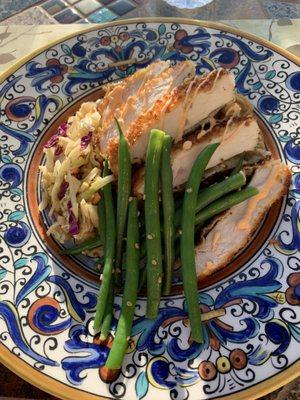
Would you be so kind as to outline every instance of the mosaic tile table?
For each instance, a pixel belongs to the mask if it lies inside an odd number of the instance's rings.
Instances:
[[[40,5],[29,8],[12,17],[8,17],[18,11],[17,7],[21,5],[27,7],[39,3],[35,0],[17,0],[13,2],[9,0],[1,0],[0,5],[0,19],[9,18],[3,21],[0,27],[0,73],[12,65],[19,59],[38,48],[65,35],[82,30],[86,27],[80,24],[62,25],[16,26],[11,23],[39,24],[46,23],[55,24],[61,22],[84,22],[97,21],[93,15],[101,15],[100,21],[114,19],[123,14],[127,16],[139,16],[147,14],[151,7],[152,11],[158,1],[146,2],[139,1],[121,0],[114,1],[104,0],[100,3],[96,0],[68,0],[68,4],[61,0],[51,0],[40,2]],[[284,7],[278,6],[279,2],[264,1],[264,15],[273,18],[279,18],[279,20],[269,19],[263,19],[256,13],[260,10],[255,7],[256,1],[250,1],[254,8],[253,12],[259,20],[223,20],[222,22],[258,35],[274,42],[300,56],[300,19],[295,18],[299,13],[299,1],[291,3],[284,2]],[[2,366],[0,366],[0,400],[17,399],[32,399],[55,400],[52,396],[46,394],[24,382]],[[267,396],[262,400],[300,400],[300,381],[298,380]],[[191,16],[188,10],[181,11],[175,15]],[[167,16],[170,11],[169,6],[159,10]],[[72,14],[81,16],[69,20],[66,18]],[[226,17],[219,9],[219,20]],[[226,0],[227,4],[236,2],[236,0]],[[212,15],[208,6],[207,17]],[[242,11],[235,8],[235,15]],[[198,14],[198,18],[206,16]],[[141,10],[140,3],[144,3]],[[2,6],[7,2],[8,6]]]
[[[300,18],[300,0],[177,0],[0,0],[0,22],[7,25],[32,24],[36,23],[43,24],[100,23],[114,20],[118,18],[127,18],[141,16],[162,16],[185,17],[210,20],[235,19],[263,19]],[[201,4],[207,4],[201,8]]]

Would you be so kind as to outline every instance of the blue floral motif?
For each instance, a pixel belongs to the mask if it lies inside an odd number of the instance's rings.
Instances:
[[[74,326],[70,331],[70,338],[65,344],[65,349],[71,353],[78,353],[80,351],[86,355],[78,356],[66,357],[62,362],[62,367],[67,373],[67,377],[70,382],[75,385],[79,385],[84,378],[80,375],[83,370],[94,368],[98,368],[104,365],[108,355],[109,349],[107,346],[100,344],[89,343],[82,340],[81,336],[85,335],[86,337],[88,334],[86,328],[82,326]]]
[[[3,182],[8,183],[9,183],[11,189],[15,188],[21,184],[23,177],[23,171],[21,167],[19,165],[11,163],[6,163],[1,166],[0,171],[0,177]]]
[[[300,92],[300,72],[294,72],[289,76],[287,80],[286,85],[288,89],[298,93]]]
[[[298,144],[296,144],[291,140],[287,142],[284,149],[286,155],[289,160],[290,161],[294,163],[299,163],[300,157],[300,145]]]
[[[9,334],[10,334],[11,338],[16,346],[27,355],[34,360],[46,365],[55,366],[57,365],[57,362],[41,355],[32,350],[31,346],[27,342],[23,332],[23,330],[20,324],[19,317],[15,307],[13,304],[7,301],[0,301],[0,315],[4,320],[7,326]]]
[[[282,251],[286,251],[290,254],[294,254],[300,251],[300,223],[299,225],[300,217],[300,201],[298,201],[294,203],[294,204],[291,211],[291,220],[292,232],[292,236],[288,244],[284,238],[283,240],[283,234],[287,232],[281,232],[278,236],[278,244]]]
[[[189,397],[194,385],[202,390],[206,398],[222,396],[246,389],[261,380],[260,370],[268,369],[268,376],[277,374],[278,370],[288,368],[300,356],[293,351],[300,342],[300,280],[299,261],[300,239],[300,175],[297,167],[300,161],[299,122],[299,104],[300,74],[296,64],[265,46],[232,33],[188,24],[131,22],[127,24],[97,29],[64,41],[33,58],[0,84],[1,121],[0,126],[0,243],[1,247],[0,288],[0,343],[35,368],[65,383],[57,368],[61,368],[69,385],[99,395],[109,390],[113,398],[140,399],[151,397],[153,388],[168,391],[172,399]],[[144,298],[139,299],[132,334],[132,341],[123,367],[110,383],[105,381],[104,366],[113,338],[103,342],[90,331],[96,300],[97,287],[67,268],[55,254],[49,255],[28,212],[28,199],[25,182],[32,178],[28,172],[31,157],[44,130],[68,105],[106,83],[126,77],[157,59],[169,60],[173,63],[183,60],[193,60],[198,74],[220,67],[230,69],[235,77],[238,92],[247,97],[271,132],[293,172],[292,186],[274,239],[247,264],[229,277],[200,292],[199,299],[203,320],[204,343],[198,344],[191,341],[185,301],[181,295],[162,299],[158,317],[154,322],[143,317]],[[116,327],[120,305],[114,305],[115,313],[112,330]],[[90,371],[99,375],[99,380],[90,385]],[[132,380],[133,385],[124,385],[123,380]]]
[[[32,261],[36,262],[37,266],[33,274],[30,278],[18,293],[16,300],[17,307],[23,299],[29,295],[33,291],[48,277],[51,272],[51,266],[47,265],[48,259],[42,252],[41,254],[37,254],[32,257]]]
[[[38,302],[38,307],[36,303],[33,303],[33,307],[35,308],[34,312],[29,313],[29,323],[33,331],[37,332],[42,335],[48,336],[52,335],[56,335],[66,330],[71,326],[72,322],[72,318],[68,317],[60,322],[56,322],[59,320],[61,309],[57,305],[51,304],[54,302],[49,302],[49,299],[45,298]]]
[[[280,320],[273,319],[273,320],[267,322],[265,326],[265,332],[267,336],[270,340],[278,346],[274,352],[271,354],[275,356],[282,354],[288,347],[290,343],[291,337],[289,330],[285,323]]]
[[[88,302],[84,303],[79,302],[75,294],[73,289],[70,284],[66,280],[61,277],[56,275],[52,275],[47,278],[47,281],[54,284],[62,289],[65,296],[66,302],[67,307],[69,312],[73,319],[79,322],[83,322],[85,318],[85,310],[94,310],[96,305],[97,299],[94,293],[88,292],[84,295],[84,298],[87,298]]]
[[[4,238],[7,243],[8,244],[13,247],[18,247],[22,246],[27,243],[30,237],[31,233],[31,232],[28,225],[24,222],[19,222],[18,225],[9,227],[5,233]]]

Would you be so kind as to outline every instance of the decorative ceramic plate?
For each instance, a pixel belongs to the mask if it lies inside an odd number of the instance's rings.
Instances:
[[[0,347],[1,361],[28,381],[59,397],[67,399],[121,398],[128,399],[212,399],[229,396],[231,400],[257,398],[294,378],[300,372],[300,216],[300,73],[296,58],[267,42],[224,26],[188,20],[160,19],[149,20],[127,20],[91,28],[77,36],[68,37],[32,55],[2,77],[0,87],[1,114],[0,221]],[[238,92],[247,97],[253,105],[261,125],[266,143],[273,155],[289,165],[293,173],[292,187],[287,198],[273,207],[249,245],[226,269],[203,282],[200,291],[204,324],[205,342],[200,345],[190,341],[184,297],[178,289],[171,298],[163,298],[156,322],[145,319],[145,298],[139,297],[133,328],[133,340],[120,373],[113,381],[107,382],[103,368],[111,343],[99,344],[99,339],[91,334],[98,282],[91,260],[86,257],[72,258],[59,255],[59,245],[45,235],[47,219],[39,216],[37,205],[40,192],[38,166],[42,161],[43,144],[60,123],[73,113],[83,100],[98,98],[101,85],[124,77],[160,58],[175,61],[189,59],[195,61],[199,75],[221,65],[234,73]],[[117,315],[121,299],[117,297],[115,307]]]

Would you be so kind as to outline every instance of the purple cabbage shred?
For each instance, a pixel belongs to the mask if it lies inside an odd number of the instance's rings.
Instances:
[[[67,190],[69,186],[69,183],[65,181],[62,182],[64,183],[62,183],[59,191],[57,196],[59,200],[62,200],[65,195]]]
[[[58,145],[57,144],[54,154],[57,158],[59,156],[63,153],[63,149],[62,146]]]
[[[92,132],[89,132],[89,134],[85,136],[84,135],[81,139],[81,148],[82,150],[86,148],[91,141],[92,136]]]
[[[79,224],[75,217],[74,213],[71,211],[73,210],[69,210],[69,221],[68,219],[69,225],[69,231],[70,235],[74,236],[75,235],[79,233]]]
[[[67,134],[67,126],[68,126],[66,122],[63,122],[58,128],[57,133],[54,134],[44,146],[46,148],[50,148],[56,145],[60,136],[61,136],[65,137]]]
[[[58,135],[61,136],[66,137],[67,135],[67,130],[68,124],[65,122],[61,124],[58,128]]]

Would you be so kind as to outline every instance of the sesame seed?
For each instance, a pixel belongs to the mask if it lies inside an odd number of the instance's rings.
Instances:
[[[182,235],[182,230],[180,228],[178,231],[179,236],[180,235]]]
[[[103,278],[103,274],[101,274],[99,278],[99,279],[101,282]]]
[[[134,198],[130,196],[128,199],[128,202],[131,202],[133,199]]]
[[[146,199],[146,195],[144,193],[142,198],[143,198],[144,201]]]
[[[131,337],[129,335],[126,339],[128,341],[128,343]]]
[[[191,193],[192,192],[192,188],[190,188],[186,189],[187,194],[188,193]]]
[[[147,237],[147,239],[152,240],[153,239],[153,235],[152,234],[148,234]]]
[[[139,210],[137,213],[137,216],[141,216],[139,215],[141,214]]]
[[[192,142],[188,140],[184,142],[182,147],[184,151],[185,150],[189,150],[192,146]]]
[[[157,261],[154,259],[151,261],[152,265],[157,265]]]
[[[160,276],[158,279],[158,283],[161,284],[162,282],[162,278]]]
[[[139,243],[135,243],[134,247],[137,249],[141,248],[140,247]]]
[[[132,307],[134,305],[129,301],[128,300],[126,304],[128,307]]]

